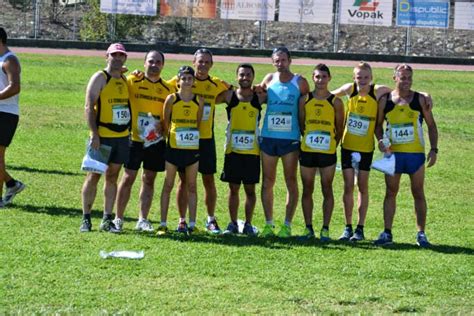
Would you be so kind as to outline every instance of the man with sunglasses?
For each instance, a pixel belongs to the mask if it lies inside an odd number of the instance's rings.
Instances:
[[[298,121],[299,98],[309,93],[309,84],[305,78],[290,71],[291,59],[290,53],[286,47],[278,47],[273,50],[272,57],[272,63],[277,72],[267,74],[259,86],[268,91],[267,106],[260,141],[263,176],[261,197],[266,220],[266,224],[262,232],[262,237],[269,237],[274,235],[273,208],[273,188],[275,184],[278,160],[282,159],[287,192],[285,220],[278,234],[279,237],[291,237],[291,224],[298,201],[297,169],[301,134]]]

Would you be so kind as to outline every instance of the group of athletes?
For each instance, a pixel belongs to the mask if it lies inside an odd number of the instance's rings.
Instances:
[[[99,230],[117,233],[122,231],[125,213],[133,185],[141,167],[140,209],[136,229],[140,231],[154,231],[148,218],[155,190],[154,183],[158,172],[164,172],[165,176],[160,199],[160,223],[157,229],[158,236],[169,232],[167,220],[171,194],[177,174],[179,179],[176,195],[179,217],[177,232],[191,234],[197,232],[197,174],[201,172],[207,211],[206,231],[212,234],[236,234],[257,235],[257,230],[251,223],[257,199],[255,189],[262,173],[261,198],[266,224],[260,233],[262,237],[278,236],[283,238],[292,236],[291,225],[299,199],[297,172],[299,162],[303,190],[301,201],[306,228],[302,237],[309,239],[316,237],[313,226],[313,196],[316,173],[320,174],[323,219],[319,236],[321,241],[330,241],[329,228],[334,207],[333,183],[337,160],[336,147],[341,146],[341,164],[344,182],[343,202],[346,226],[339,240],[358,241],[365,239],[364,226],[369,202],[368,182],[375,146],[386,155],[395,155],[395,175],[385,175],[386,191],[383,204],[385,229],[374,242],[379,246],[393,243],[392,228],[401,174],[410,176],[417,226],[416,243],[422,247],[430,246],[425,231],[427,207],[424,192],[425,159],[429,168],[436,163],[438,134],[431,110],[432,102],[429,95],[412,91],[413,69],[407,64],[398,65],[393,73],[394,88],[372,84],[371,66],[363,61],[354,68],[352,82],[330,91],[331,72],[327,65],[317,64],[312,73],[313,92],[304,76],[290,72],[291,54],[286,47],[274,48],[271,59],[276,71],[266,75],[260,84],[254,85],[255,71],[251,64],[239,64],[236,70],[237,87],[209,74],[213,64],[212,51],[202,48],[194,52],[193,67],[183,66],[171,80],[166,81],[160,76],[166,60],[163,52],[152,50],[145,54],[144,69],[134,71],[125,78],[123,69],[128,55],[122,43],[110,44],[106,54],[106,68],[95,73],[88,82],[85,101],[86,120],[90,130],[90,148],[97,150],[105,144],[111,148],[104,184],[104,213]],[[0,201],[0,208],[11,203],[14,196],[26,187],[23,183],[12,178],[5,168],[5,152],[13,137],[18,121],[18,95],[20,91],[20,62],[8,48],[6,31],[0,27],[0,180],[0,196],[5,182],[6,194]],[[226,132],[224,167],[219,179],[229,184],[228,204],[230,222],[222,233],[215,216],[217,194],[215,180],[217,159],[214,130],[215,105],[225,103],[228,121]],[[80,232],[87,232],[92,230],[91,212],[101,173],[88,172],[82,188],[83,217]],[[287,191],[284,223],[276,234],[273,216],[274,188],[280,157]],[[245,223],[238,227],[239,192],[242,183],[245,191]],[[358,189],[358,221],[355,230],[352,225],[355,185]],[[426,157],[422,124],[427,124],[430,149]],[[261,128],[262,104],[266,104]],[[123,166],[124,170],[119,183],[118,178]],[[346,97],[346,107],[342,101],[341,97]],[[115,218],[112,210],[116,204]]]
[[[160,76],[166,59],[162,52],[153,50],[145,54],[143,71],[136,70],[125,78],[123,74],[127,53],[122,43],[111,44],[106,54],[107,67],[93,75],[87,87],[85,107],[87,120],[91,135],[91,146],[97,150],[103,143],[112,147],[104,185],[104,214],[99,230],[115,232],[122,232],[125,212],[133,184],[142,165],[139,218],[135,228],[140,231],[154,231],[148,216],[153,198],[155,177],[164,170],[165,176],[160,199],[160,221],[156,234],[163,235],[169,232],[167,218],[171,195],[177,173],[179,178],[176,197],[179,214],[177,232],[191,234],[197,232],[197,174],[201,172],[207,211],[206,231],[212,234],[257,234],[252,219],[256,203],[256,186],[262,173],[261,197],[266,223],[259,236],[291,237],[291,225],[299,199],[297,172],[299,162],[303,189],[301,200],[306,228],[302,237],[310,239],[315,237],[313,225],[313,195],[316,173],[320,173],[323,217],[320,241],[330,241],[329,227],[334,206],[333,183],[337,159],[336,148],[341,144],[341,161],[344,183],[343,200],[346,226],[339,240],[358,241],[365,239],[364,227],[369,201],[368,182],[375,146],[387,155],[395,155],[395,175],[385,175],[386,193],[383,204],[385,229],[374,243],[378,245],[392,244],[392,227],[401,174],[407,173],[410,177],[415,208],[417,229],[416,243],[423,248],[430,245],[424,231],[427,208],[423,189],[425,159],[429,168],[437,161],[437,128],[431,111],[432,103],[429,95],[411,90],[414,69],[403,63],[394,69],[394,88],[372,84],[372,68],[365,62],[359,63],[354,69],[352,82],[332,91],[328,88],[331,78],[330,68],[319,63],[311,73],[315,88],[312,92],[304,76],[290,72],[291,54],[286,47],[274,48],[271,59],[276,71],[266,75],[260,84],[254,85],[255,71],[251,64],[239,64],[236,70],[237,88],[208,73],[213,65],[213,54],[207,49],[199,49],[194,53],[193,66],[182,66],[175,77],[167,81]],[[228,121],[226,132],[224,168],[219,179],[229,184],[228,204],[230,222],[222,233],[215,216],[217,192],[215,183],[216,157],[214,126],[215,105],[225,103]],[[274,190],[278,162],[281,158],[287,192],[284,222],[276,234],[273,216]],[[91,211],[101,174],[88,173],[82,189],[83,218],[80,230],[86,232],[92,230]],[[245,191],[245,224],[238,227],[239,192],[242,183]],[[355,230],[352,225],[354,186],[358,187],[358,221]],[[162,140],[148,145],[143,132],[151,123],[154,127],[154,135]],[[431,147],[426,159],[422,125],[426,122]],[[267,106],[261,128],[260,121],[263,103]],[[119,183],[118,178],[122,165],[125,169]],[[117,206],[115,218],[112,213],[115,202]],[[347,97],[346,107],[340,97]]]

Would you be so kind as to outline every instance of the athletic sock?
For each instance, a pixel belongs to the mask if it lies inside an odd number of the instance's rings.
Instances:
[[[160,224],[160,226],[165,227],[167,226],[167,222],[165,221],[161,221]]]
[[[194,228],[196,226],[196,222],[194,221],[190,221],[189,223],[189,227],[192,228]]]
[[[327,225],[323,225],[322,228],[326,230],[329,230],[329,226]]]
[[[357,225],[357,228],[355,229],[362,231],[363,231],[364,227],[364,225]]]
[[[349,228],[352,232],[353,229],[352,224],[346,224],[346,228]]]
[[[386,233],[391,235],[392,233],[391,229],[389,229],[385,228],[384,231]]]
[[[15,186],[16,184],[16,180],[12,178],[12,179],[8,181],[5,183],[7,188],[11,188]]]
[[[91,214],[83,214],[83,218],[90,221],[91,219]]]
[[[308,224],[307,226],[306,224],[306,227],[309,231],[314,232],[313,225],[312,224]]]
[[[285,220],[284,225],[289,226],[287,227],[291,227],[291,221]]]
[[[209,223],[215,220],[215,216],[208,216],[208,223]]]
[[[113,215],[112,214],[108,214],[104,213],[103,215],[103,219],[106,220],[111,220],[113,219]]]
[[[274,226],[274,224],[273,220],[267,220],[266,223],[268,225]]]

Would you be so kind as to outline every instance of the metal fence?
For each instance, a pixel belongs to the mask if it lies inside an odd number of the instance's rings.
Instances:
[[[6,28],[10,38],[20,38],[91,41],[118,41],[150,44],[164,42],[196,46],[242,48],[270,48],[283,44],[294,50],[328,52],[359,53],[394,55],[453,57],[474,57],[474,31],[452,29],[452,20],[448,29],[439,29],[350,25],[273,22],[241,20],[199,19],[188,17],[141,17],[125,15],[90,14],[97,11],[99,0],[64,0],[0,0],[0,25]],[[454,8],[452,4],[450,17],[454,16]],[[339,1],[335,0],[335,7]]]

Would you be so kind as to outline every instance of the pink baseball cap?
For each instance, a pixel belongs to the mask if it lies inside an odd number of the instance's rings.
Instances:
[[[112,43],[107,50],[107,55],[117,52],[123,53],[123,54],[127,55],[127,53],[123,44],[119,43]]]

